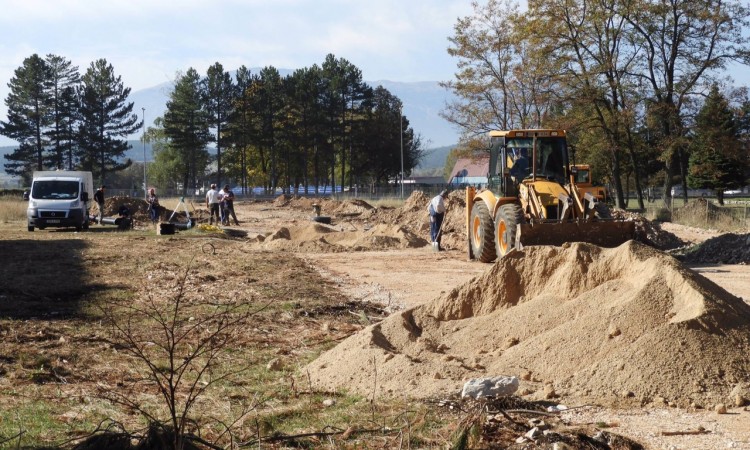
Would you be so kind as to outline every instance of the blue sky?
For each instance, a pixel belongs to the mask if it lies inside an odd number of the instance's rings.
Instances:
[[[448,39],[458,18],[472,13],[470,0],[98,0],[0,0],[0,118],[6,119],[7,111],[4,102],[8,94],[7,84],[24,59],[35,53],[43,56],[51,53],[66,57],[83,72],[95,59],[106,58],[126,85],[135,91],[175,80],[177,73],[192,67],[202,74],[214,62],[220,62],[226,70],[234,70],[243,65],[250,67],[274,66],[278,68],[294,69],[322,63],[329,52],[348,60],[362,70],[364,80],[419,81],[449,80],[456,69],[455,60],[447,54]],[[15,143],[0,136],[0,146]]]
[[[192,67],[202,73],[217,60],[229,71],[244,64],[248,67],[274,66],[281,68],[293,69],[322,63],[328,53],[345,58],[361,69],[366,80],[418,81],[450,79],[455,69],[455,61],[447,55],[448,38],[458,17],[470,14],[472,10],[469,0],[126,0],[0,0],[0,99],[7,96],[7,82],[26,57],[36,53],[43,56],[52,53],[68,58],[83,71],[94,60],[105,57],[122,77],[125,85],[137,90],[175,79],[176,72]]]
[[[66,57],[83,72],[95,59],[106,58],[126,85],[135,91],[175,80],[177,73],[192,67],[202,73],[215,62],[220,62],[226,70],[234,70],[240,66],[257,67],[272,65],[278,68],[293,69],[322,63],[328,53],[345,58],[361,69],[365,80],[416,81],[450,80],[456,69],[456,60],[447,54],[448,39],[458,18],[469,15],[473,12],[470,0],[0,0],[0,119],[8,117],[4,101],[8,93],[7,83],[26,57],[36,53],[42,56],[50,53]],[[748,84],[750,73],[745,67],[731,71],[739,83]],[[14,142],[0,136],[0,145],[10,145]]]

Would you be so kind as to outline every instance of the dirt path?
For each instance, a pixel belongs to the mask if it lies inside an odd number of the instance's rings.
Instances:
[[[362,300],[377,301],[406,308],[427,302],[447,291],[468,281],[475,276],[487,270],[489,266],[476,262],[469,262],[463,253],[458,251],[433,252],[430,248],[360,252],[354,253],[316,253],[304,254],[303,258],[309,261],[320,270],[341,283],[346,290]]]

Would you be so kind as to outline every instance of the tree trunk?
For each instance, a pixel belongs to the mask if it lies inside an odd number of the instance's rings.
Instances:
[[[628,147],[628,153],[630,157],[634,170],[634,176],[635,186],[639,210],[645,210],[641,183],[640,176],[640,172],[635,151],[630,144]]]
[[[677,154],[678,152],[678,158],[677,162],[679,166],[681,178],[681,182],[683,190],[683,195],[684,203],[687,204],[688,200],[687,172],[686,163],[683,156],[684,156],[682,148],[679,148]]]
[[[612,152],[612,173],[613,177],[612,181],[615,189],[615,206],[621,209],[625,209],[625,205],[622,184],[621,177],[620,160],[618,152],[614,149]]]

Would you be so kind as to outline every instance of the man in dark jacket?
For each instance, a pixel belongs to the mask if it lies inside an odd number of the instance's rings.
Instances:
[[[239,222],[236,217],[233,205],[234,199],[234,194],[229,185],[225,185],[223,189],[222,196],[222,202],[224,206],[224,217],[225,225],[229,225],[230,217],[234,220],[235,225],[239,225]]]
[[[99,212],[98,213],[98,222],[101,226],[103,217],[104,205],[104,191],[106,186],[102,185],[94,194],[94,201],[97,203]]]

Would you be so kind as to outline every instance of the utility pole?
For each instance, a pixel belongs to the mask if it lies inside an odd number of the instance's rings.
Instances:
[[[144,198],[146,199],[148,198],[147,187],[147,175],[146,154],[146,150],[145,129],[146,125],[145,116],[145,106],[142,109],[142,117],[143,123],[142,127],[143,155],[143,178]]]
[[[400,198],[403,199],[404,197],[404,164],[403,141],[403,105],[401,105],[400,112],[400,137],[401,159],[401,169],[400,173],[401,177],[401,193]]]

